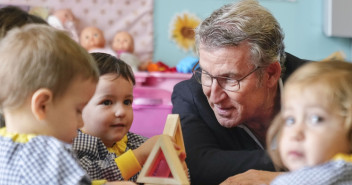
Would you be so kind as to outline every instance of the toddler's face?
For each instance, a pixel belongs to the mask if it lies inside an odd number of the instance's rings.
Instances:
[[[282,113],[284,120],[282,131],[279,142],[279,146],[280,156],[285,166],[291,171],[299,169],[303,167],[317,165],[325,162],[329,160],[338,153],[347,153],[349,150],[349,143],[347,137],[347,131],[344,125],[345,120],[333,106],[328,105],[321,95],[324,94],[324,89],[317,86],[301,89],[298,85],[289,85],[285,91],[283,97],[284,103],[283,101]]]
[[[101,138],[104,143],[107,147],[111,147],[114,143],[122,139],[124,135],[126,135],[130,128],[133,120],[133,111],[132,107],[133,97],[133,86],[132,82],[127,80],[120,76],[121,77],[116,78],[116,74],[106,74],[101,76],[100,76],[96,91],[94,95],[87,105],[83,111],[83,119],[84,123],[83,132]]]
[[[49,134],[67,143],[71,143],[73,139],[77,136],[77,130],[83,126],[82,113],[83,108],[88,102],[93,95],[96,87],[96,82],[90,79],[86,80],[77,79],[72,83],[64,94],[56,100],[56,101],[47,112],[48,116],[47,117],[48,121],[50,124],[50,129]]]
[[[82,47],[89,51],[90,50],[98,48],[103,48],[105,44],[105,39],[103,33],[100,29],[93,27],[86,27],[82,32],[80,36],[80,43]]]

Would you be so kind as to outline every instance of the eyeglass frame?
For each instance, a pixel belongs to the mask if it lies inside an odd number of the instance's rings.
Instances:
[[[235,79],[230,77],[218,76],[212,76],[212,75],[208,73],[204,73],[202,69],[200,67],[198,68],[202,70],[201,71],[197,71],[198,67],[196,70],[196,68],[199,63],[199,61],[193,66],[192,71],[192,72],[197,82],[207,87],[211,87],[212,83],[213,85],[213,81],[215,78],[217,82],[221,88],[227,91],[234,92],[236,92],[240,90],[240,82],[253,73],[259,69],[263,67],[259,66],[258,66],[251,71],[246,75],[239,79]],[[219,84],[218,78],[227,79],[233,80],[237,82],[238,89],[236,90],[230,90],[223,88],[220,82]],[[200,73],[200,75],[204,74],[208,75],[211,79],[211,84],[209,86],[207,85],[202,84],[201,79],[200,77],[198,80],[196,72]]]

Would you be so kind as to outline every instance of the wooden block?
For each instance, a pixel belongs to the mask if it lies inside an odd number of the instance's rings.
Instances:
[[[171,140],[170,136],[166,135],[161,135],[156,143],[147,159],[145,164],[142,169],[138,177],[137,182],[147,184],[166,184],[177,185],[175,184],[184,185],[188,185],[190,184],[187,176],[185,172],[182,164],[178,156],[178,152],[176,150],[172,141]]]
[[[176,144],[179,146],[180,146],[182,151],[186,152],[185,148],[184,143],[182,132],[181,124],[180,122],[180,118],[178,114],[169,114],[167,117],[167,119],[164,128],[163,134],[169,135],[170,136],[174,139]]]

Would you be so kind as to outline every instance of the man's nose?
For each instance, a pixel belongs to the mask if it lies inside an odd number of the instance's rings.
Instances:
[[[223,98],[224,89],[219,85],[218,81],[214,78],[212,80],[212,85],[208,88],[210,88],[210,98],[209,96],[210,101],[216,104],[216,103],[220,102]]]

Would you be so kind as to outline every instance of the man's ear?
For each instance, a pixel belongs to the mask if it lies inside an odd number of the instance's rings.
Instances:
[[[276,85],[281,76],[281,66],[279,62],[275,62],[273,63],[272,63],[267,67],[266,72],[268,76],[267,75],[267,79],[268,83],[267,83],[269,87],[272,87]]]
[[[31,108],[32,112],[37,119],[39,120],[43,120],[46,116],[47,112],[47,108],[49,104],[52,100],[53,99],[53,95],[51,90],[44,88],[42,88],[34,92],[33,96],[32,94],[31,104]]]

